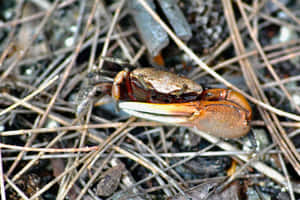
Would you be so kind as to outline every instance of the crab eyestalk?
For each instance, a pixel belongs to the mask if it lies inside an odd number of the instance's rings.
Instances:
[[[236,103],[224,100],[212,101],[201,100],[199,101],[195,101],[183,103],[176,103],[160,104],[154,103],[132,102],[120,102],[119,107],[129,114],[142,118],[169,124],[190,127],[194,127],[217,137],[230,138],[237,138],[243,136],[248,133],[250,129],[251,111],[250,105],[245,108]]]

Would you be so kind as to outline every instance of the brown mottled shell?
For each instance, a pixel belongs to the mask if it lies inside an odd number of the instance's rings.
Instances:
[[[196,93],[201,94],[203,90],[201,86],[195,82],[185,77],[182,77],[177,75],[173,73],[155,69],[156,68],[140,68],[133,70],[130,74],[130,78],[138,81],[142,84],[140,85],[145,85],[146,83],[147,89],[149,89],[164,94],[177,95],[178,93],[183,94],[192,93]]]

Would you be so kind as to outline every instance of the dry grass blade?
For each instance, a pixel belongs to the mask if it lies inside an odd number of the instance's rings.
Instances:
[[[266,121],[270,132],[273,134],[275,141],[279,144],[285,155],[289,160],[300,176],[300,162],[299,155],[296,150],[293,144],[286,136],[286,134],[274,113],[278,114],[282,116],[282,112],[273,107],[270,107],[268,101],[260,87],[257,80],[253,79],[256,77],[254,72],[250,72],[250,75],[247,75],[251,67],[250,62],[247,63],[247,59],[243,59],[239,60],[244,68],[244,72],[245,78],[248,83],[249,88],[253,88],[255,86],[254,88],[258,88],[258,91],[253,91],[256,98],[255,99],[244,93],[224,79],[219,75],[212,70],[195,55],[183,42],[179,40],[176,36],[168,27],[158,16],[147,4],[144,0],[139,0],[140,2],[145,8],[163,27],[177,44],[182,49],[196,61],[202,68],[213,76],[218,80],[222,82],[227,86],[232,88],[240,92],[250,100],[266,109],[272,111],[271,115],[275,123],[274,125],[269,115],[267,117],[267,113],[261,110],[261,113]],[[235,28],[235,32],[233,30],[233,34],[235,33],[235,39],[237,38],[239,40],[234,40],[235,47],[239,54],[244,54],[245,50],[242,44],[240,37],[238,37],[238,30],[239,29]],[[258,42],[253,35],[252,36],[255,41],[257,46],[259,46],[259,50],[264,59],[264,61],[268,63],[269,69],[275,78],[277,82],[280,82],[279,78],[278,78],[273,69],[270,65]],[[238,4],[243,16],[244,20],[247,18],[245,14],[241,5],[241,1],[237,0]],[[282,88],[292,103],[293,101],[287,91],[283,86]],[[236,23],[229,20],[230,27],[234,27]],[[291,118],[298,121],[299,121],[299,116],[295,115]],[[230,2],[226,1],[223,1],[223,4],[231,6]],[[294,114],[286,113],[285,112],[283,116],[290,116]],[[225,12],[232,10],[227,6],[225,8]],[[226,13],[229,19],[234,15]],[[261,97],[266,104],[256,99],[260,99]],[[250,25],[246,20],[246,24],[248,25],[248,30]],[[253,34],[250,29],[250,35]]]
[[[20,60],[25,57],[26,54],[29,49],[34,41],[35,41],[49,19],[53,13],[56,8],[57,8],[59,1],[60,0],[56,0],[52,7],[51,8],[47,13],[43,20],[40,24],[36,32],[32,37],[32,39],[24,49],[23,52],[19,54],[17,58],[1,76],[0,79],[0,81],[3,81],[11,72],[16,66]]]
[[[45,89],[54,83],[58,78],[58,76],[55,77],[45,84],[43,85],[32,93],[23,99],[19,102],[16,103],[12,105],[0,112],[0,116],[3,115],[8,112],[20,105],[21,105],[23,101],[24,102],[28,101],[32,98],[39,94],[40,93]]]
[[[277,143],[279,144],[280,148],[284,151],[286,156],[299,174],[300,173],[299,169],[299,159],[297,162],[297,153],[295,148],[293,144],[290,139],[286,137],[286,134],[280,124],[277,118],[273,113],[269,114],[260,110],[260,112],[267,123],[267,127]],[[248,86],[253,89],[251,91],[256,98],[261,98],[264,102],[269,103],[265,95],[260,86],[256,76],[252,69],[250,62],[246,59],[240,60],[241,65],[245,76],[248,81]],[[241,54],[245,53],[245,48],[235,23],[231,5],[228,3],[230,2],[222,1],[226,11],[228,11],[227,16],[226,14],[230,27],[236,28],[232,31],[233,37],[237,40],[233,40],[237,53]],[[275,122],[278,122],[274,124],[270,117],[272,117]],[[239,0],[237,4],[241,5],[241,2]],[[289,182],[289,178],[287,176],[287,182]],[[290,191],[292,191],[292,187],[289,187]],[[247,16],[243,15],[244,19]],[[283,139],[280,137],[284,137]],[[249,22],[248,27],[249,29]]]
[[[136,200],[153,199],[203,199],[198,196],[226,199],[242,194],[250,199],[260,196],[267,199],[299,199],[300,159],[299,153],[300,121],[299,87],[300,81],[299,12],[282,0],[261,1],[193,0],[189,1],[157,0],[153,0],[79,1],[20,0],[16,1],[1,1],[0,12],[0,199],[68,199],[72,200],[87,199],[132,199]],[[219,129],[221,133],[246,133],[252,126],[249,134],[239,138],[217,138],[191,127],[195,125],[200,129],[210,123],[207,133]],[[191,40],[179,40],[178,28],[183,26],[192,32]],[[139,109],[150,118],[142,118],[126,113],[126,102],[137,114]],[[154,58],[151,52],[151,44],[165,44],[169,42]],[[176,122],[184,119],[190,127],[179,126]],[[197,118],[203,114],[205,123],[198,126]],[[177,3],[174,7],[163,7],[166,2]],[[219,121],[233,121],[228,125],[217,125]],[[176,91],[170,92],[166,86],[177,86]],[[174,112],[164,112],[171,106]],[[211,105],[215,106],[212,112],[207,109]],[[244,119],[241,123],[231,119]],[[131,1],[136,1],[131,5],[125,5]],[[145,120],[160,119],[156,122]],[[291,37],[287,39],[287,30]]]
[[[153,18],[155,18],[166,31],[179,47],[187,53],[198,65],[219,81],[221,82],[228,87],[233,89],[244,95],[247,98],[254,103],[270,111],[275,113],[280,116],[282,116],[298,121],[300,121],[300,116],[280,110],[262,102],[244,92],[226,80],[224,78],[214,71],[203,62],[195,53],[182,42],[174,33],[159,17],[147,4],[144,0],[139,0],[146,10],[151,14]]]
[[[95,146],[88,147],[76,148],[65,148],[61,149],[55,148],[38,148],[28,147],[24,147],[13,145],[9,145],[1,143],[0,144],[0,148],[6,149],[4,148],[20,151],[40,152],[54,153],[65,152],[88,152],[98,150],[99,147]]]
[[[273,129],[271,132],[271,128],[269,128],[272,135],[277,142],[278,143],[285,154],[285,155],[289,160],[294,167],[298,174],[300,175],[300,156],[296,151],[295,147],[288,137],[287,139],[286,133],[279,123],[279,121],[275,115],[271,114],[272,117],[274,121]],[[245,23],[246,23],[252,37],[252,39],[254,39],[259,51],[260,51],[264,61],[268,63],[269,69],[273,74],[276,78],[275,77],[276,81],[279,81],[278,77],[274,73],[273,69],[270,65],[258,42],[255,38],[251,31],[250,25],[246,18],[248,18],[247,17],[244,10],[242,10],[241,1],[237,0],[238,4],[244,19],[245,19]],[[253,81],[255,88],[258,88],[259,93],[264,101],[267,103],[269,103],[260,86],[256,77],[255,76],[254,72],[248,74],[249,79],[253,79]],[[245,67],[245,70],[250,71],[251,67],[250,63],[247,63],[247,65],[241,65]],[[269,119],[265,119],[270,117],[265,113],[264,112],[265,120],[271,123],[268,124],[273,124],[273,122]],[[241,53],[244,53],[244,49],[241,49]],[[240,41],[240,45],[242,45],[242,40],[237,40]],[[252,88],[253,84],[251,84],[249,88]],[[234,26],[234,23],[230,25]],[[241,38],[235,35],[236,36],[238,37],[235,38]],[[284,88],[281,89],[285,90]],[[256,94],[254,93],[256,95],[257,95],[257,91]]]

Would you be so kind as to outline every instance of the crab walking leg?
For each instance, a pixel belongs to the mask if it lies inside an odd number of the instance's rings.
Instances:
[[[123,102],[119,103],[119,107],[130,114],[135,116],[168,124],[179,125],[190,127],[195,127],[200,130],[215,136],[227,138],[236,138],[247,134],[250,129],[250,120],[248,112],[241,106],[229,101],[224,101],[196,101],[184,103],[158,104],[153,103],[131,102]]]

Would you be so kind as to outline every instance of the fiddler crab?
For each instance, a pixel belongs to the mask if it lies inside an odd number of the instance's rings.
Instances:
[[[115,100],[119,108],[132,115],[137,117],[169,124],[190,127],[194,127],[217,137],[230,138],[237,138],[243,136],[249,132],[252,112],[251,108],[247,100],[239,93],[229,89],[209,89],[203,90],[201,86],[195,82],[187,78],[179,76],[173,73],[152,68],[137,68],[130,71],[126,70],[120,71],[115,77],[111,86],[111,95]]]

